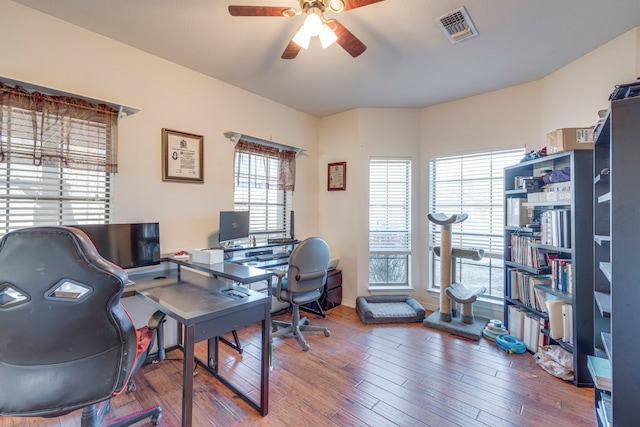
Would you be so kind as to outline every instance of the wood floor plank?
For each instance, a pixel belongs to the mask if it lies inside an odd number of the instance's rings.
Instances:
[[[595,422],[593,406],[593,389],[578,388],[543,371],[535,362],[531,354],[507,355],[487,340],[473,341],[426,327],[420,323],[371,325],[362,323],[352,307],[339,306],[326,312],[326,319],[307,313],[311,324],[327,326],[331,331],[330,338],[315,332],[305,334],[311,347],[307,353],[301,350],[296,340],[290,337],[275,338],[273,342],[273,368],[270,372],[270,412],[265,418],[199,366],[194,377],[194,427],[297,426],[309,427],[478,426],[505,427],[594,426]],[[135,378],[138,389],[129,395],[123,394],[112,399],[113,408],[107,419],[158,403],[163,407],[163,419],[159,426],[180,427],[182,394],[182,353],[174,349],[163,362],[144,366]],[[243,390],[258,399],[260,382],[260,328],[258,324],[238,331],[243,350],[241,354],[224,345],[220,346],[220,370]],[[22,418],[0,417],[0,427],[79,427],[80,411],[58,418]],[[206,358],[206,345],[200,342],[196,347],[197,357]],[[283,313],[277,317],[287,320],[291,314]]]

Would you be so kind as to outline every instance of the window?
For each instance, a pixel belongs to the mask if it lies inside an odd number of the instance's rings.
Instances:
[[[484,286],[488,289],[484,296],[503,299],[503,255],[504,207],[503,168],[518,163],[524,154],[523,148],[490,152],[437,158],[430,161],[430,194],[429,213],[443,212],[448,215],[459,213],[468,213],[468,219],[463,222],[452,226],[452,247],[484,249],[484,258],[479,261],[464,259],[456,259],[456,279],[472,290]],[[432,288],[440,288],[440,263],[432,249],[430,255]],[[439,245],[441,234],[440,226],[429,222],[431,239],[430,243],[431,249]]]
[[[14,229],[31,226],[73,224],[108,223],[110,219],[111,191],[111,173],[116,172],[117,110],[107,106],[94,104],[77,98],[46,95],[0,84],[0,236]]]
[[[236,143],[234,165],[234,210],[250,210],[250,235],[265,239],[269,237],[282,237],[290,235],[290,214],[294,187],[295,165],[295,151],[283,150],[251,142],[241,140]]]
[[[411,160],[403,158],[371,158],[369,168],[370,172],[369,177],[369,287],[410,286],[411,224]]]

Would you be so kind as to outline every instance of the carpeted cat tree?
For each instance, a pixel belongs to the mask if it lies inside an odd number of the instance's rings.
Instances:
[[[473,313],[473,302],[486,291],[485,286],[473,291],[456,281],[456,258],[471,259],[477,261],[483,258],[485,252],[481,249],[470,249],[452,248],[451,237],[452,225],[465,221],[469,216],[464,213],[448,216],[443,213],[427,214],[428,221],[441,226],[441,246],[433,249],[440,258],[440,301],[439,310],[430,315],[423,321],[423,325],[445,331],[468,338],[478,340],[482,337],[482,331],[488,322],[488,319],[476,317]]]

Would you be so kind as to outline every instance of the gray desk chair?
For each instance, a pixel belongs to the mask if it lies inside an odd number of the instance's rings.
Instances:
[[[289,302],[292,306],[292,322],[272,321],[272,338],[290,334],[295,337],[304,351],[309,351],[309,346],[302,335],[302,331],[323,331],[325,336],[329,337],[330,331],[324,327],[309,325],[307,317],[300,319],[300,305],[314,301],[320,298],[326,282],[327,272],[327,267],[329,260],[329,248],[326,242],[318,237],[311,237],[300,243],[291,253],[285,278],[285,272],[274,272],[278,279],[273,288],[273,294],[280,302]]]

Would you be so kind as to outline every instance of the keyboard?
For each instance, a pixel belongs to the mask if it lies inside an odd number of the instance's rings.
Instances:
[[[278,243],[289,243],[296,242],[297,240],[293,238],[268,238],[268,242],[269,244]]]
[[[256,255],[256,260],[261,261],[266,261],[280,259],[289,257],[289,253],[287,252],[281,252],[277,253],[260,255]]]

